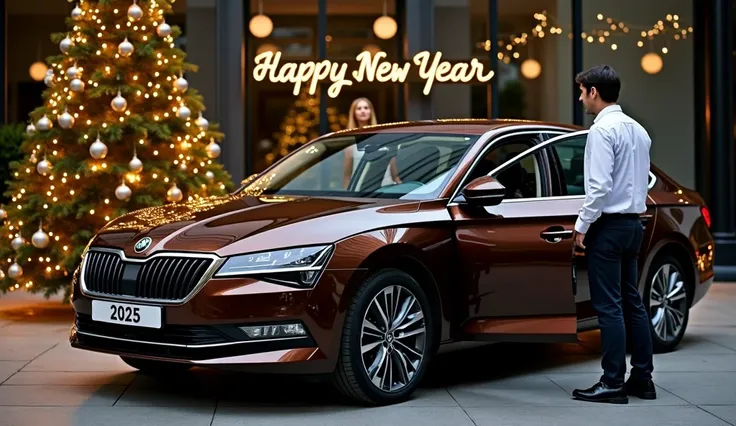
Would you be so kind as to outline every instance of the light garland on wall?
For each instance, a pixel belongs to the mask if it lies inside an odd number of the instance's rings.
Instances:
[[[582,32],[579,36],[589,43],[606,44],[613,50],[618,50],[619,44],[615,42],[614,37],[628,36],[638,31],[640,36],[636,44],[640,49],[648,45],[649,51],[642,58],[642,67],[646,73],[657,74],[662,68],[662,58],[654,51],[653,44],[657,38],[667,37],[660,51],[666,55],[670,50],[669,42],[686,40],[693,31],[693,27],[681,25],[678,14],[667,14],[665,19],[659,21],[650,27],[642,27],[634,25],[630,25],[599,13],[595,18],[605,26],[593,27],[590,31]],[[546,10],[533,15],[536,22],[529,32],[524,32],[520,34],[513,34],[497,42],[499,47],[497,58],[507,64],[522,57],[521,48],[527,47],[531,39],[542,39],[548,35],[563,35],[563,28],[555,23],[554,19],[548,15]],[[526,58],[524,62],[525,68],[536,70],[526,78],[536,78],[541,70],[541,66],[538,61],[532,58]],[[491,40],[477,43],[476,47],[491,51]],[[570,40],[575,35],[570,32],[565,32]]]

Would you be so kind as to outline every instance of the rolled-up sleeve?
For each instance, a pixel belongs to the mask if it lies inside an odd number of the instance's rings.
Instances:
[[[589,226],[600,217],[607,200],[611,192],[614,161],[614,153],[613,140],[605,129],[595,126],[588,134],[586,148],[585,171],[585,185],[586,197],[575,225],[575,230],[580,233],[587,233]]]

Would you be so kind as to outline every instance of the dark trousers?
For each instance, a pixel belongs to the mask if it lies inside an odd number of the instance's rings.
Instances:
[[[632,379],[649,380],[653,369],[653,355],[650,331],[650,320],[637,289],[637,259],[643,237],[644,229],[638,215],[613,215],[602,216],[592,224],[585,238],[586,254],[588,261],[588,271],[591,301],[598,314],[598,319],[601,331],[603,375],[600,380],[610,386],[618,387],[624,383],[626,370],[626,359],[627,327],[630,333]]]

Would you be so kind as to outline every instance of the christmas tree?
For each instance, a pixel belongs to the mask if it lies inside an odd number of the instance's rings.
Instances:
[[[68,295],[70,279],[80,262],[81,254],[92,237],[108,222],[132,210],[226,194],[232,187],[231,179],[220,163],[213,161],[220,153],[218,142],[224,137],[203,115],[203,100],[196,90],[189,88],[183,73],[197,70],[195,66],[185,62],[185,55],[173,42],[181,33],[179,28],[166,23],[164,14],[171,13],[173,0],[80,0],[73,8],[67,22],[68,32],[52,35],[51,40],[59,45],[61,53],[46,60],[49,65],[42,105],[31,113],[22,147],[23,159],[11,164],[12,179],[5,194],[13,201],[0,211],[5,239],[0,246],[3,275],[0,287],[3,291],[21,289],[50,295],[65,287]]]
[[[277,143],[273,151],[266,155],[267,164],[270,165],[307,142],[319,136],[320,112],[320,97],[318,92],[313,96],[308,94],[308,90],[303,90],[280,125],[280,131],[274,134]],[[347,127],[348,121],[346,114],[339,114],[336,107],[327,107],[328,125],[329,131],[337,131]]]

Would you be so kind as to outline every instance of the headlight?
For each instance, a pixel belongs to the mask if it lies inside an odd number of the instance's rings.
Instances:
[[[326,264],[332,251],[332,246],[310,246],[312,247],[294,248],[229,257],[215,275],[215,277],[254,276],[269,281],[301,287],[311,287]]]

